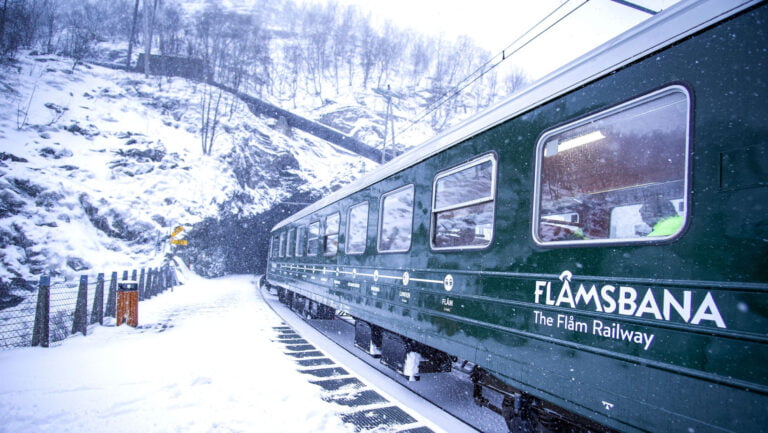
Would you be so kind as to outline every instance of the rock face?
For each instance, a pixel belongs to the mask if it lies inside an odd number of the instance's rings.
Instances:
[[[0,98],[0,244],[0,283],[15,278],[35,280],[43,273],[56,277],[75,278],[78,273],[118,271],[132,267],[154,266],[172,252],[181,253],[201,274],[213,276],[231,272],[254,272],[263,268],[271,226],[299,208],[294,205],[280,205],[281,201],[310,202],[363,172],[366,160],[297,129],[291,130],[273,119],[254,116],[243,102],[224,93],[218,128],[209,152],[202,152],[201,85],[183,79],[153,78],[95,67],[72,70],[68,60],[47,56],[43,72],[33,56],[19,59],[19,74],[0,74],[0,89],[11,89],[15,99]],[[189,246],[170,246],[169,235],[176,226],[184,226]],[[5,303],[14,303],[15,291],[0,300]]]
[[[305,191],[287,197],[285,202],[256,215],[244,216],[231,213],[224,213],[217,217],[208,218],[195,226],[187,237],[190,246],[177,249],[177,253],[199,274],[210,277],[215,277],[235,273],[264,273],[269,246],[270,231],[275,224],[298,210],[297,206],[288,203],[303,203],[315,201],[322,197],[323,191]]]
[[[99,209],[97,206],[93,205],[86,194],[80,194],[79,201],[85,214],[94,227],[110,237],[127,241],[143,243],[149,241],[148,237],[153,233],[153,227],[140,221],[136,222],[129,222],[121,212],[113,208],[109,208],[107,202],[103,200],[99,203],[105,208]]]

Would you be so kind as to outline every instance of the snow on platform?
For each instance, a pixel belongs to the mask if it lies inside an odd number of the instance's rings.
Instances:
[[[186,284],[140,304],[138,329],[127,327],[92,327],[87,337],[73,336],[54,348],[21,348],[0,352],[0,431],[5,432],[238,432],[354,432],[356,428],[339,414],[349,413],[348,405],[327,399],[327,393],[297,370],[303,368],[318,369],[324,366],[301,366],[295,362],[305,358],[286,356],[286,344],[275,341],[280,334],[274,329],[282,323],[257,292],[253,276],[236,276],[212,280],[189,277]]]
[[[287,355],[306,354],[305,359],[296,359],[299,372],[308,376],[309,382],[322,388],[324,392],[323,400],[341,405],[345,407],[340,414],[341,419],[354,427],[356,431],[366,431],[370,430],[381,431],[435,433],[432,429],[424,425],[408,413],[368,386],[361,380],[319,351],[311,344],[294,344],[298,341],[307,342],[289,326],[274,327],[279,335],[274,341],[286,344]]]
[[[372,391],[421,422],[421,427],[415,424],[399,431],[413,433],[426,433],[430,431],[444,431],[454,433],[471,433],[479,431],[496,433],[508,431],[501,417],[475,405],[471,399],[472,392],[471,383],[452,373],[422,374],[419,382],[410,382],[382,365],[375,358],[357,357],[347,349],[352,347],[353,327],[341,320],[312,320],[312,325],[294,313],[289,308],[278,301],[277,296],[264,291],[264,299],[282,318],[289,327],[284,327],[280,338],[300,338],[308,342],[306,351],[295,352],[286,350],[287,355],[306,362],[318,359],[328,359],[334,363],[320,366],[307,365],[308,369],[320,370],[338,366],[349,372],[348,376],[340,375],[328,380],[310,379],[330,393],[340,389],[348,391],[347,395],[335,392],[330,400],[337,404],[354,406],[357,399],[364,401],[368,398],[378,398],[366,391]],[[398,416],[389,413],[371,412],[368,417],[375,420],[381,416]],[[361,425],[363,421],[347,415],[343,420]],[[471,420],[471,426],[455,416]],[[292,345],[289,340],[276,340],[285,342],[286,346]],[[421,395],[428,395],[432,401],[425,400]],[[328,339],[332,333],[334,342]],[[446,412],[443,408],[449,408],[451,413]]]

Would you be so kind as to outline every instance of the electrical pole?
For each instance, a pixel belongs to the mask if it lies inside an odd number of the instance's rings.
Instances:
[[[387,104],[385,119],[385,127],[383,136],[384,140],[381,155],[381,159],[380,161],[382,164],[386,162],[387,138],[390,130],[390,122],[392,123],[391,128],[391,139],[393,151],[394,151],[395,142],[394,121],[392,114],[392,98],[397,96],[391,90],[391,86],[387,85],[386,91],[381,89],[374,89],[375,92],[386,98]]]
[[[391,110],[391,101],[392,99],[390,89],[390,85],[387,85],[387,91],[385,96],[387,101],[387,106],[385,118],[384,141],[382,153],[381,158],[381,162],[382,164],[386,162],[387,138],[389,122]]]

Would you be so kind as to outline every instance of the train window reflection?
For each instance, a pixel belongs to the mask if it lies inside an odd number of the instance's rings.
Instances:
[[[315,221],[317,222],[312,222],[309,226],[308,240],[307,253],[308,256],[314,256],[319,253],[319,249],[320,239],[319,240],[320,232],[320,221]]]
[[[403,252],[409,250],[411,243],[412,223],[413,219],[414,185],[408,185],[397,190],[384,194],[381,200],[381,211],[378,240],[378,250],[381,252]]]
[[[285,257],[285,255],[286,233],[284,232],[280,234],[279,255],[281,257]]]
[[[347,236],[345,242],[347,254],[362,254],[365,250],[367,234],[368,218],[369,205],[367,201],[354,206],[349,209],[349,213],[347,231]]]
[[[274,257],[278,257],[279,255],[279,235],[274,235],[272,241],[271,252],[271,256]]]
[[[536,242],[543,244],[642,242],[673,238],[681,232],[687,215],[687,183],[690,98],[687,90],[680,86],[671,86],[542,135],[538,145],[536,197],[533,232]]]
[[[324,249],[324,255],[334,255],[338,252],[339,237],[340,213],[335,213],[326,217],[325,222]]]
[[[297,258],[303,256],[304,248],[304,241],[305,237],[306,229],[305,227],[299,227],[296,232],[296,237],[295,254]]]
[[[295,228],[291,228],[288,232],[287,239],[287,245],[286,256],[289,257],[293,257],[294,255],[295,243],[294,241],[295,237],[295,232],[296,232]]]
[[[494,155],[486,155],[439,174],[435,178],[433,193],[432,228],[431,242],[434,249],[454,249],[483,248],[490,245],[493,236],[494,222],[494,207],[496,168],[496,159]]]

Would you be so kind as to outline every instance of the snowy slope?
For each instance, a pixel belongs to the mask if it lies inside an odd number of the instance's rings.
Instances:
[[[273,120],[254,117],[241,102],[224,93],[221,104],[221,119],[211,155],[202,155],[201,137],[201,97],[209,88],[180,78],[160,78],[84,65],[73,70],[71,60],[57,57],[28,55],[0,72],[0,280],[15,277],[31,279],[43,272],[71,278],[78,272],[103,271],[156,264],[162,257],[172,228],[178,225],[191,225],[231,208],[246,215],[261,212],[298,190],[325,190],[335,183],[347,182],[373,163],[300,131],[286,131],[276,126]]]

